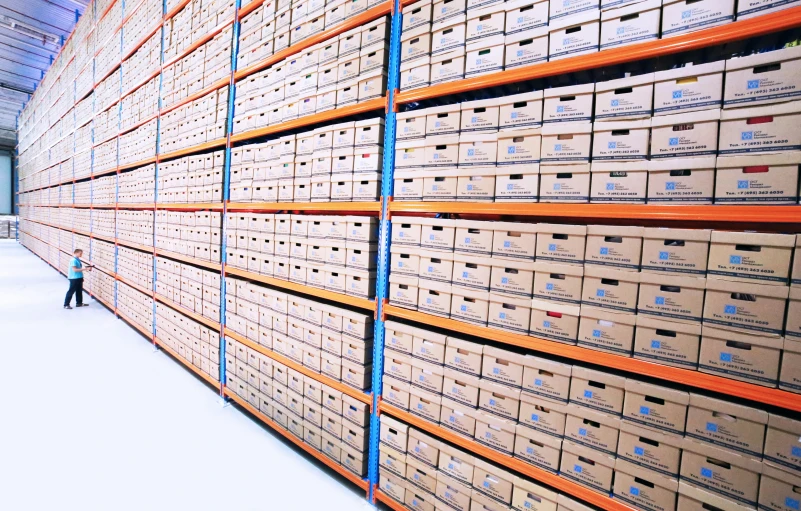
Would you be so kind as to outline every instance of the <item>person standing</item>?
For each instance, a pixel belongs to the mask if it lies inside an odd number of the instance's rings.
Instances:
[[[69,280],[69,288],[65,298],[64,309],[72,309],[70,303],[74,294],[76,297],[76,307],[82,307],[88,306],[88,304],[83,304],[83,277],[84,271],[92,269],[91,264],[88,268],[84,269],[80,260],[84,251],[80,249],[76,249],[73,257],[69,264],[68,278]]]

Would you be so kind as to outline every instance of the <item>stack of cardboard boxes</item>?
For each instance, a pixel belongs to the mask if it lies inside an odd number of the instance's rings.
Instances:
[[[220,273],[171,260],[163,257],[156,257],[156,294],[184,307],[189,310],[216,322],[220,322]]]
[[[135,284],[144,289],[149,290],[153,290],[153,257],[152,253],[144,252],[126,247],[122,246],[118,246],[117,251],[117,268],[116,273],[127,281]]]
[[[735,19],[735,0],[716,1],[708,0],[689,9],[685,1],[588,0],[568,2],[541,0],[522,0],[507,2],[497,0],[469,1],[453,5],[441,0],[421,0],[403,7],[400,89],[410,89],[518,67],[580,55],[650,40],[669,37],[728,23]],[[747,17],[793,6],[798,3],[777,1],[751,2],[739,1],[736,18]]]
[[[226,265],[275,278],[368,299],[374,297],[375,289],[378,222],[376,218],[352,216],[347,217],[280,214],[240,214],[228,213]]]
[[[226,277],[226,327],[248,339],[311,370],[360,390],[370,389],[372,359],[373,320],[369,315],[322,303],[265,287],[248,281]]]
[[[369,405],[330,387],[230,338],[226,338],[226,387],[281,427],[286,429],[298,439],[326,455],[349,470],[362,477],[366,476],[367,470],[369,435]]]
[[[165,162],[159,163],[158,194],[157,203],[218,203],[222,201],[223,173],[224,167],[223,163],[224,151],[214,151],[216,152],[185,157]]]
[[[193,146],[224,137],[228,107],[228,86],[211,92],[196,100],[161,116],[159,150],[160,154]],[[155,142],[152,149],[155,150]]]
[[[96,145],[107,141],[117,136],[119,127],[119,111],[115,108],[111,108],[98,113],[94,117],[93,123],[94,135],[94,141]]]
[[[153,246],[153,211],[149,211],[145,210],[141,211],[119,209],[116,213],[116,237],[121,240],[130,242],[149,247]],[[115,235],[111,234],[112,238]]]
[[[131,93],[122,98],[120,116],[120,130],[123,131],[155,115],[158,109],[158,89],[160,77],[156,76],[145,83]],[[141,81],[141,74],[139,77]]]
[[[91,229],[87,232],[91,232],[94,235],[98,235],[106,237],[115,238],[116,230],[116,212],[112,209],[96,209],[90,211],[91,215]]]
[[[785,363],[786,377],[780,375],[782,349],[794,351],[794,345],[784,346],[784,331],[798,331],[794,317],[785,314],[789,293],[793,252],[798,242],[795,235],[611,226],[511,223],[408,217],[394,217],[391,252],[390,303],[443,317],[608,352],[701,371],[772,387],[789,378],[793,363]]]
[[[117,177],[112,175],[97,178],[91,181],[76,183],[76,188],[81,188],[85,185],[90,185],[85,187],[90,189],[90,195],[82,197],[77,201],[82,204],[105,205],[114,205],[116,196],[117,181]]]
[[[75,179],[79,179],[89,177],[92,172],[92,151],[91,149],[84,152],[75,154],[71,161],[72,165],[68,167],[64,166],[60,171],[63,179],[69,179],[70,174]]]
[[[158,122],[156,118],[130,132],[120,135],[118,143],[119,164],[124,165],[148,159],[154,158],[156,154],[156,146],[157,130]]]
[[[140,326],[145,330],[149,332],[153,332],[153,301],[151,297],[144,294],[122,282],[117,282],[117,301],[116,306],[118,313],[126,319]]]
[[[92,133],[93,125],[87,121],[92,120],[91,113],[91,103],[90,106],[90,118],[82,125],[80,125],[76,128],[74,136],[75,149],[74,151],[76,154],[92,148]],[[76,106],[76,116],[78,114]]]
[[[471,510],[508,510],[549,509],[561,511],[591,511],[588,506],[507,471],[437,439],[384,414],[381,419],[381,426],[379,450],[379,489],[409,509],[420,510],[438,509]]]
[[[212,2],[203,2],[199,0],[192,0],[181,10],[164,23],[164,61],[169,61],[194,43],[213,31],[218,26],[233,19],[235,7],[235,2],[228,0],[219,0]]]
[[[104,172],[115,169],[118,165],[118,141],[116,136],[110,140],[95,146],[92,152],[86,154],[90,154],[90,163],[83,172],[79,172],[76,166],[75,179],[87,177],[92,173],[97,173]]]
[[[95,269],[84,274],[84,293],[91,293],[93,297],[113,307],[115,302],[116,289],[115,286],[116,282],[114,277],[100,270]],[[89,298],[84,294],[84,303],[89,303]]]
[[[148,32],[156,27],[162,21],[162,15],[163,3],[158,0],[145,0],[139,4],[125,5],[125,14],[126,18],[122,32],[122,55],[128,54],[131,50]]]
[[[589,368],[521,354],[439,334],[388,321],[383,400],[435,424],[471,438],[485,446],[603,493],[610,493],[639,509],[675,509],[677,494],[703,502],[722,501],[732,509],[756,508],[757,503],[767,506],[771,499],[792,497],[794,483],[801,475],[801,463],[789,453],[799,446],[800,423],[789,418],[718,399],[648,383]],[[461,452],[459,458],[475,465],[473,457]]]
[[[122,73],[121,91],[124,93],[132,92],[131,89],[141,83],[144,77],[150,76],[159,69],[161,62],[161,34],[157,31],[131,55],[121,63]]]
[[[231,200],[235,202],[307,202],[374,201],[379,199],[383,165],[383,146],[384,120],[379,118],[330,125],[311,131],[285,136],[266,143],[246,145],[232,150],[231,183]]]
[[[155,248],[161,249],[196,258],[220,263],[221,214],[222,213],[205,211],[197,212],[176,212],[163,210],[157,212],[155,218]]]
[[[121,204],[125,203],[130,204],[150,204],[154,202],[155,196],[155,164],[151,164],[146,166],[137,168],[130,171],[124,172],[118,175],[118,189],[116,198],[116,202]]]
[[[105,272],[111,274],[115,273],[116,260],[115,255],[115,244],[97,239],[91,239],[91,250],[87,250],[89,246],[84,247],[79,245],[77,248],[85,249],[84,257],[88,258],[93,264]]]
[[[74,184],[72,197],[77,204],[91,204],[93,197],[92,191],[93,187],[93,181],[82,181]]]
[[[385,94],[389,47],[389,18],[381,18],[375,21],[351,30],[273,64],[266,69],[238,81],[233,133],[241,133],[364,101],[381,97]]]
[[[219,367],[220,360],[219,349],[219,332],[205,326],[161,303],[156,303],[156,337],[159,342],[167,346],[175,353],[184,360],[212,378],[219,381],[220,376]]]
[[[801,61],[801,49],[791,48],[608,81],[554,88],[499,98],[480,100],[400,113],[397,118],[395,196],[397,200],[444,200],[584,203],[797,204],[799,200],[799,166],[801,162],[801,141],[789,128],[801,121],[801,103],[795,90],[796,75],[790,70]],[[786,94],[774,94],[772,86],[790,91]],[[758,72],[760,80],[747,80]]]
[[[221,79],[230,76],[232,33],[232,26],[224,29],[211,40],[176,62],[165,67],[162,72],[162,87],[161,92],[162,108],[166,108],[191,95],[200,91]]]

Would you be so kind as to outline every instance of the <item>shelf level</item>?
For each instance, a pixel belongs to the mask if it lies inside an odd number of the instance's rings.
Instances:
[[[372,404],[372,395],[356,389],[322,374],[313,371],[287,357],[284,356],[262,346],[226,328],[224,334],[258,352],[284,365],[332,388],[364,403],[371,407]]]
[[[184,306],[174,302],[161,295],[154,293],[153,296],[157,302],[159,302],[192,319],[197,322],[202,324],[217,331],[220,331],[220,323],[212,320],[195,312],[190,310]]]
[[[523,474],[538,482],[551,486],[564,493],[570,495],[607,511],[632,511],[632,508],[615,499],[590,489],[512,457],[486,447],[471,439],[443,428],[386,403],[382,401],[379,405],[380,413],[386,413],[432,435],[448,441],[466,450],[472,454],[480,456],[500,465],[502,468]]]
[[[409,511],[406,507],[398,502],[394,499],[380,490],[381,489],[376,489],[374,493],[377,500],[381,502],[394,511]]]
[[[395,96],[395,104],[405,104],[443,96],[488,88],[541,78],[632,62],[699,49],[777,32],[801,26],[801,7],[791,7],[777,12],[673,37],[634,44],[593,53],[503,71],[407,91],[402,91]]]
[[[801,412],[801,395],[695,371],[657,364],[641,360],[547,340],[535,337],[512,333],[418,312],[387,304],[383,307],[386,315],[418,322],[431,326],[445,329],[539,352],[628,372],[634,375],[642,375],[719,393],[794,411]]]
[[[152,342],[153,340],[153,336],[152,332],[148,331],[121,312],[117,309],[115,311],[118,317],[122,319],[131,326]]]
[[[366,492],[369,486],[368,481],[361,478],[344,467],[330,459],[326,455],[310,446],[290,432],[282,427],[246,401],[227,388],[223,387],[223,392],[238,405],[245,409],[265,424],[274,430],[318,460]]]
[[[234,134],[231,137],[231,142],[234,143],[274,134],[319,123],[325,122],[372,111],[386,108],[387,97],[382,97],[351,105],[297,118],[289,121],[265,127]]]
[[[274,278],[233,267],[226,266],[226,273],[231,275],[249,279],[276,287],[313,296],[319,298],[333,301],[373,311],[377,308],[375,301],[334,292],[318,288],[295,283],[293,282]]]
[[[116,280],[124,284],[125,284],[139,292],[148,296],[152,298],[154,294],[152,290],[148,290],[138,284],[137,284],[126,279],[118,274],[115,275]]]
[[[393,213],[437,213],[528,216],[537,217],[586,218],[667,221],[708,222],[736,222],[801,224],[801,206],[774,206],[676,205],[670,206],[646,204],[563,204],[541,203],[503,203],[394,201],[389,203],[389,211]]]
[[[156,256],[162,256],[203,267],[213,270],[220,271],[221,269],[221,264],[184,255],[156,248],[155,251]]]

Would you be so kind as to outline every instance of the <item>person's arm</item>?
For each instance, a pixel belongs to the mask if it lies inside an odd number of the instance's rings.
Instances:
[[[84,268],[83,268],[76,266],[72,266],[71,269],[73,272],[82,274],[84,272]]]

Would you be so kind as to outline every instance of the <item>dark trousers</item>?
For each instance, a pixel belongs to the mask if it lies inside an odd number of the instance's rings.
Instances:
[[[65,298],[64,306],[69,306],[74,293],[76,296],[76,305],[81,306],[83,302],[83,278],[79,278],[77,279],[69,279],[70,286]]]

